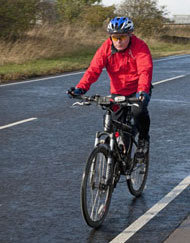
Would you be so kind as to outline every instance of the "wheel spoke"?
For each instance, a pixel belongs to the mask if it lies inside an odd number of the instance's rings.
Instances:
[[[105,185],[108,154],[109,153],[104,146],[100,146],[94,149],[87,162],[87,165],[82,183],[81,200],[82,198],[82,211],[85,219],[88,224],[93,227],[98,227],[103,221],[107,213],[109,206],[111,198],[112,191],[111,189],[111,185]]]
[[[90,215],[91,219],[96,220],[97,218],[96,219],[97,213],[97,209],[94,207],[96,207],[96,203],[98,198],[99,190],[97,190],[94,200],[92,198],[92,205],[91,214]],[[94,214],[95,211],[95,216]]]

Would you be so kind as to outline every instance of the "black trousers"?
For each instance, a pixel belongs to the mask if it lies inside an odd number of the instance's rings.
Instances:
[[[133,106],[131,107],[135,122],[137,128],[139,133],[139,138],[142,139],[149,139],[149,138],[150,118],[147,106],[143,102],[139,102],[139,107],[135,106]],[[120,108],[115,112],[112,113],[112,118],[121,122],[125,122],[126,121],[127,113],[127,107],[124,107]],[[119,95],[112,95],[113,98]],[[136,95],[134,94],[129,97],[133,97]]]

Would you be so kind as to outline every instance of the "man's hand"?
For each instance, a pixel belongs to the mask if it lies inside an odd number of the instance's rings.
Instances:
[[[79,88],[71,87],[67,92],[67,93],[69,97],[69,98],[73,98],[73,97],[78,95],[82,95],[86,93],[86,90]]]
[[[147,106],[150,100],[150,96],[145,92],[143,91],[139,91],[141,92],[136,93],[136,97],[141,101],[143,102],[143,104]]]

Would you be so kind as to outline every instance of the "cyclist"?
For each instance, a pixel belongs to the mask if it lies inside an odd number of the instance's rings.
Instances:
[[[72,97],[72,94],[77,95],[85,94],[89,89],[92,83],[96,82],[101,73],[103,68],[105,67],[108,73],[110,80],[110,89],[112,97],[120,95],[128,97],[136,97],[143,102],[139,102],[139,107],[133,105],[132,110],[139,134],[138,146],[136,153],[137,157],[143,157],[149,148],[149,135],[150,119],[147,107],[150,99],[151,91],[151,85],[153,66],[151,54],[147,45],[144,41],[136,37],[133,33],[134,29],[134,25],[131,19],[127,17],[115,17],[108,24],[107,30],[110,36],[97,51],[91,62],[89,67],[78,84],[67,91]],[[114,119],[124,122],[126,117],[127,111],[125,108],[121,108],[114,113]]]

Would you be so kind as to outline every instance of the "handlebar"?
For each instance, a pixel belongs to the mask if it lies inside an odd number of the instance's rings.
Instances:
[[[109,107],[113,105],[114,104],[119,104],[123,106],[128,106],[132,105],[134,104],[133,103],[137,103],[133,105],[136,105],[137,106],[139,102],[141,102],[138,98],[132,97],[129,98],[124,96],[116,96],[114,99],[109,96],[102,96],[95,94],[97,95],[89,96],[79,95],[75,95],[72,97],[81,100],[83,101],[81,102],[77,102],[72,105],[90,105],[91,103],[95,103],[103,107]]]

